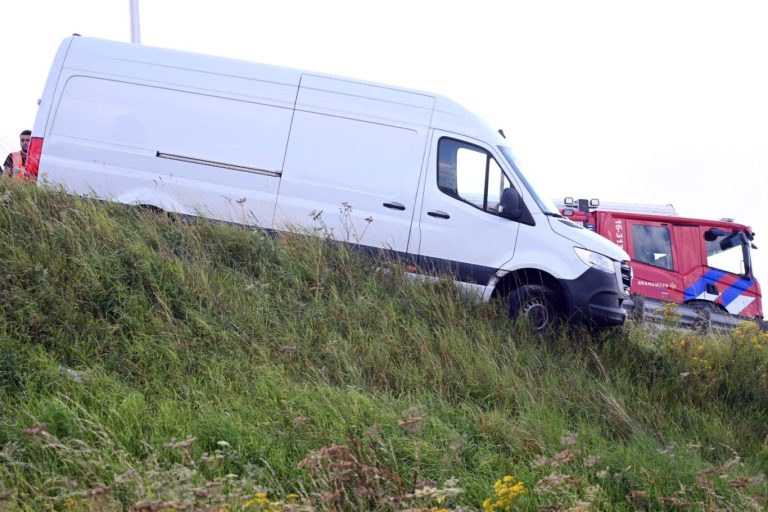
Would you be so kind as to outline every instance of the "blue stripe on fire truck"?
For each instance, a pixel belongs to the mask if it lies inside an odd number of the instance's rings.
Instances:
[[[754,280],[742,278],[732,284],[722,295],[722,304],[726,307],[754,284]]]
[[[684,300],[688,301],[696,298],[706,291],[706,285],[709,283],[715,283],[726,274],[724,271],[713,269],[711,269],[686,289],[684,293]]]

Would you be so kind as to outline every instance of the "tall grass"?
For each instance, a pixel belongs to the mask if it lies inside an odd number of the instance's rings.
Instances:
[[[474,304],[445,279],[426,284],[409,281],[396,261],[371,261],[345,246],[295,234],[272,237],[257,229],[178,219],[111,203],[99,203],[4,180],[0,190],[0,510],[590,510],[761,510],[765,505],[764,469],[768,463],[768,336],[747,324],[726,336],[630,325],[595,336],[587,330],[568,326],[543,338],[509,321],[501,304]]]

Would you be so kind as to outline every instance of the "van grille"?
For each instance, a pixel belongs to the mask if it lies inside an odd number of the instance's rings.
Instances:
[[[632,269],[629,261],[622,261],[621,264],[621,277],[623,289],[624,293],[628,294],[631,286],[632,280]]]

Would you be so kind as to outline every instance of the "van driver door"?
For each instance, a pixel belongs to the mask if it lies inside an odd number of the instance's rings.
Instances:
[[[512,178],[512,174],[502,166],[502,161],[489,146],[473,139],[460,137],[455,134],[435,131],[431,140],[430,155],[421,190],[416,244],[409,246],[410,252],[418,252],[419,272],[448,272],[460,281],[485,286],[495,271],[513,257],[519,224],[500,215],[499,204],[503,192],[508,186],[521,190]]]

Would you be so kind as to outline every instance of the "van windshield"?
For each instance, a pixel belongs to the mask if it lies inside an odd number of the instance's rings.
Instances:
[[[505,146],[499,146],[499,148],[505,158],[522,182],[529,193],[533,198],[544,214],[560,216],[559,210],[551,199],[545,199],[541,198],[523,173],[511,149]]]

